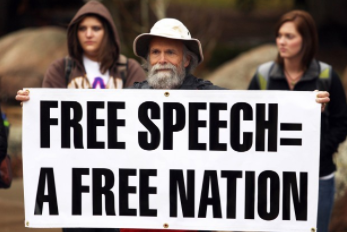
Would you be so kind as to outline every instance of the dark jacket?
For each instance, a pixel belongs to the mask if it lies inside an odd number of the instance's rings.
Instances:
[[[333,155],[337,150],[340,143],[346,139],[347,131],[347,120],[346,97],[342,84],[337,74],[333,70],[330,88],[328,91],[330,94],[330,101],[326,108],[325,112],[322,113],[321,124],[320,164],[320,177],[328,175],[332,173],[337,169],[333,161]],[[309,91],[320,90],[318,86],[319,76],[320,72],[318,62],[313,60],[301,79],[294,87],[293,91]],[[273,67],[271,68],[267,88],[269,90],[290,90],[289,86],[281,66],[275,63]],[[256,76],[254,76],[249,86],[248,90],[261,90]]]
[[[182,84],[178,89],[183,90],[195,90],[193,89],[202,90],[224,90],[224,89],[218,86],[214,85],[210,82],[205,80],[199,79],[194,76],[190,74],[186,76]],[[132,89],[153,89],[153,88],[149,86],[147,81],[142,81],[144,82],[138,82],[134,84],[131,88]]]
[[[49,88],[66,88],[69,83],[69,88],[92,88],[86,77],[86,71],[82,63],[74,56],[72,51],[74,46],[76,46],[71,39],[67,39],[69,56],[73,61],[74,65],[73,64],[68,84],[65,78],[65,59],[63,58],[57,60],[50,65],[44,77],[42,87]],[[82,7],[79,10],[71,21],[68,28],[68,32],[80,17],[87,14],[95,14],[105,19],[113,33],[118,53],[120,50],[120,44],[117,31],[112,18],[106,7],[97,1],[89,1]],[[134,82],[139,82],[146,79],[146,75],[142,67],[133,59],[128,59],[128,64],[126,82],[124,83],[124,87],[132,86]],[[114,60],[114,64],[109,71],[110,77],[115,84],[108,88],[118,88],[121,80],[121,76],[119,72],[117,63],[119,60],[120,54],[118,54],[118,60]]]
[[[6,129],[3,122],[1,108],[0,110],[0,162],[6,157],[7,151],[8,142],[7,141],[7,136]]]

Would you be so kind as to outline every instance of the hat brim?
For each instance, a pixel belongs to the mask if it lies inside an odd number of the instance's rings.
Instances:
[[[133,49],[136,56],[141,57],[145,59],[147,59],[148,51],[149,44],[151,39],[154,37],[159,37],[171,39],[178,40],[182,41],[190,51],[197,55],[198,59],[198,64],[199,64],[203,61],[204,57],[203,56],[201,44],[199,40],[195,39],[184,39],[166,36],[161,35],[157,35],[149,33],[143,33],[136,37],[133,44]]]

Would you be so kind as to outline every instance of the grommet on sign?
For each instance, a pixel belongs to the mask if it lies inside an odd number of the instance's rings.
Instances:
[[[169,224],[168,223],[164,223],[163,227],[166,229],[169,228]]]
[[[311,232],[316,232],[316,229],[315,228],[311,228]]]
[[[165,97],[169,97],[170,93],[169,92],[165,92],[164,95]]]
[[[26,224],[27,228],[29,226],[29,222],[27,220]]]

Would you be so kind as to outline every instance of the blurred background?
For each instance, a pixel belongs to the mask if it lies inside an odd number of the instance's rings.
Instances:
[[[127,56],[142,61],[133,55],[132,42],[138,34],[149,31],[152,25],[160,18],[169,17],[177,18],[187,26],[194,38],[198,38],[202,43],[205,60],[195,71],[196,76],[210,80],[216,84],[229,89],[246,89],[258,65],[267,61],[274,60],[277,53],[274,29],[276,22],[282,14],[293,9],[302,9],[311,13],[316,22],[319,35],[320,48],[317,55],[317,59],[331,64],[340,77],[347,91],[347,1],[343,0],[198,0],[191,1],[180,0],[100,0],[110,11],[116,24],[121,42],[121,52]],[[7,116],[10,124],[9,153],[11,157],[15,180],[10,190],[0,189],[0,231],[36,231],[24,228],[24,214],[22,180],[22,166],[21,135],[22,110],[18,102],[14,100],[17,90],[27,87],[41,87],[43,76],[50,63],[57,59],[67,55],[66,38],[66,27],[77,11],[88,0],[0,0],[0,97],[2,110]],[[335,160],[338,166],[336,193],[336,202],[330,228],[331,232],[347,230],[347,196],[346,192],[347,180],[347,142],[340,145],[339,152],[335,154]],[[46,231],[61,231],[57,229],[49,229]]]

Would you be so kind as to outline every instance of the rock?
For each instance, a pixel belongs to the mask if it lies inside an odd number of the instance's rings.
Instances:
[[[41,87],[44,74],[50,63],[57,59],[67,55],[66,36],[66,30],[56,27],[43,27],[41,28],[33,28],[20,30],[0,38],[0,85],[1,99],[4,100],[14,98],[18,89],[22,89],[24,87]]]
[[[244,53],[232,60],[224,64],[214,72],[205,78],[217,85],[229,89],[247,89],[250,81],[253,76],[255,72],[257,67],[261,64],[275,59],[277,55],[277,49],[275,45],[264,45],[251,50]]]

